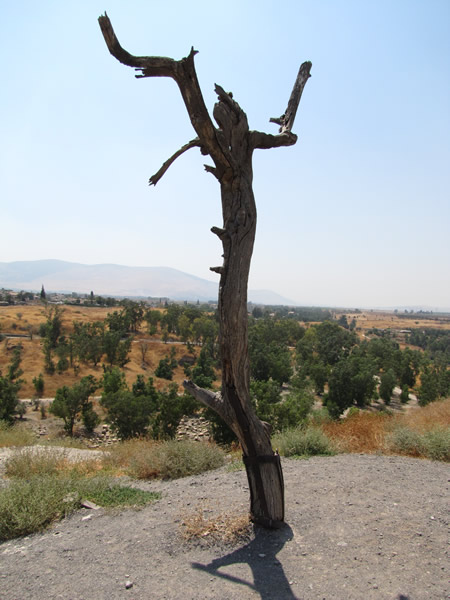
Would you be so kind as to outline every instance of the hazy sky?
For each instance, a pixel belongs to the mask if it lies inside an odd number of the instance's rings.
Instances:
[[[111,263],[134,266],[170,266],[210,280],[219,280],[208,268],[221,263],[221,244],[209,227],[222,225],[219,184],[202,169],[205,158],[194,148],[178,159],[155,188],[147,185],[148,179],[172,153],[195,136],[175,82],[161,78],[135,79],[133,70],[118,63],[107,50],[96,18],[106,10],[123,47],[133,54],[184,57],[195,46],[197,72],[208,109],[215,103],[214,82],[229,90],[247,114],[251,128],[276,133],[278,128],[267,121],[284,112],[300,63],[312,60],[312,76],[304,91],[294,128],[300,139],[295,146],[254,152],[254,188],[258,210],[258,225],[249,288],[270,289],[305,305],[358,306],[424,305],[450,308],[450,0],[253,0],[204,1],[108,0],[0,0],[0,204],[0,262],[53,258],[90,264]]]

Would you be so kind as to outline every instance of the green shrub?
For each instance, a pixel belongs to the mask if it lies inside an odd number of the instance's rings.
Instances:
[[[433,460],[450,461],[450,428],[444,429],[440,427],[431,430],[422,434],[406,427],[398,427],[392,433],[389,439],[390,447],[396,452],[407,455],[428,458]]]
[[[332,421],[332,419],[326,407],[322,405],[322,407],[312,410],[309,415],[309,422],[313,425],[320,426],[321,424],[328,423]]]
[[[444,429],[436,428],[426,432],[423,436],[423,442],[425,450],[425,456],[433,460],[437,460],[449,462],[450,460],[450,428]]]
[[[10,539],[42,530],[52,522],[61,518],[80,507],[82,499],[88,499],[101,506],[107,507],[118,506],[136,506],[146,504],[160,498],[159,494],[142,491],[127,487],[120,486],[107,477],[85,478],[66,476],[60,477],[52,475],[38,475],[25,480],[19,479],[15,480],[5,488],[0,490],[0,541]]]
[[[0,491],[0,540],[5,540],[39,531],[55,520],[61,518],[76,508],[80,500],[78,496],[71,494],[70,481],[52,476],[38,476],[27,480],[16,480]]]
[[[419,433],[406,427],[397,427],[392,433],[389,438],[389,442],[393,450],[403,454],[415,456],[421,456],[423,452],[422,437]]]
[[[217,445],[202,442],[180,441],[171,440],[163,442],[148,444],[133,444],[134,451],[128,458],[128,472],[132,477],[143,479],[158,477],[165,479],[173,479],[197,474],[220,467],[224,464],[224,453]]]
[[[335,453],[332,443],[328,437],[319,429],[312,427],[305,429],[298,427],[277,434],[273,437],[272,442],[273,447],[277,449],[280,454],[285,457],[294,456],[331,455]]]
[[[150,492],[114,483],[110,477],[102,476],[93,478],[84,478],[76,481],[74,487],[81,498],[89,500],[102,507],[132,507],[143,506],[151,502],[160,498],[161,494],[154,492]]]

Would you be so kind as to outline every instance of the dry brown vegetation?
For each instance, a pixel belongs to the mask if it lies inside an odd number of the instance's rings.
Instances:
[[[46,309],[43,305],[11,306],[0,306],[0,333],[28,335],[22,338],[7,338],[0,342],[0,371],[5,373],[15,345],[22,344],[22,368],[24,372],[22,377],[25,381],[19,392],[19,398],[32,398],[34,393],[32,379],[42,373],[45,381],[44,397],[54,397],[56,390],[63,385],[72,385],[82,377],[88,375],[100,378],[103,372],[100,364],[96,368],[81,363],[78,377],[71,368],[60,374],[56,373],[51,376],[45,374],[42,343],[37,334],[40,325],[46,321]],[[184,344],[163,343],[159,335],[149,337],[145,330],[145,322],[134,338],[130,354],[130,361],[123,369],[129,386],[134,382],[138,374],[142,374],[145,378],[153,376],[156,389],[166,388],[169,382],[154,376],[154,372],[160,360],[170,353],[171,349],[175,348],[177,360],[187,352]],[[76,306],[62,306],[63,333],[68,336],[73,330],[73,321],[87,322],[103,321],[107,315],[119,308],[107,308]],[[185,377],[182,367],[177,367],[174,372],[173,381],[180,385]],[[150,345],[145,357],[145,365],[142,361],[141,342]],[[32,339],[30,339],[29,330],[32,326]]]
[[[211,544],[219,542],[229,544],[233,544],[246,541],[249,537],[251,533],[251,525],[248,513],[227,515],[228,514],[215,514],[213,510],[205,504],[201,504],[193,512],[185,514],[181,516],[180,530],[183,538],[187,541],[200,540],[204,543]]]
[[[404,314],[385,311],[365,311],[360,313],[344,312],[340,313],[336,313],[338,318],[342,314],[346,315],[349,322],[354,318],[356,322],[356,328],[360,328],[362,332],[366,331],[373,328],[384,329],[409,329],[418,328],[422,329],[427,328],[450,329],[450,316],[438,316],[431,318],[423,318],[414,314],[414,318],[406,317]]]
[[[397,414],[392,416],[387,414],[361,411],[356,414],[337,422],[324,423],[321,427],[324,432],[337,446],[340,451],[358,453],[369,453],[380,452],[387,453],[391,451],[387,443],[388,437],[396,427],[405,427],[419,433],[426,433],[437,427],[444,429],[450,427],[450,399],[430,403],[425,407],[410,411],[404,414]]]

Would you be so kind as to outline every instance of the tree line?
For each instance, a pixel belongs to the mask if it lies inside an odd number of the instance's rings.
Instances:
[[[321,399],[324,410],[331,418],[338,418],[350,407],[363,408],[379,397],[388,407],[395,386],[401,388],[401,402],[408,402],[410,391],[416,391],[421,406],[450,394],[450,378],[448,344],[450,333],[439,330],[419,330],[411,332],[408,341],[424,350],[401,349],[395,341],[382,335],[360,340],[349,323],[326,320],[304,327],[289,314],[259,313],[249,318],[250,390],[252,402],[259,417],[275,431],[298,425],[308,417],[314,403]],[[165,342],[172,337],[185,342],[190,358],[183,366],[185,375],[200,387],[215,389],[219,364],[217,317],[195,306],[169,305],[165,311],[146,309],[144,304],[128,301],[100,322],[74,322],[72,333],[65,335],[62,325],[63,309],[57,306],[48,307],[46,320],[40,327],[46,375],[72,367],[78,372],[80,363],[96,366],[103,364],[102,378],[84,377],[71,388],[64,386],[57,391],[52,411],[64,420],[66,432],[71,433],[77,420],[81,420],[89,432],[99,423],[89,397],[102,388],[101,402],[113,427],[122,438],[146,434],[156,437],[172,437],[182,415],[199,409],[198,403],[189,396],[178,394],[177,384],[172,384],[164,391],[157,391],[151,377],[146,382],[140,374],[132,386],[128,386],[122,369],[128,363],[132,338],[144,324],[149,335],[160,335]],[[8,372],[0,377],[1,419],[11,420],[18,410],[17,395],[21,385],[20,346],[15,349]],[[175,370],[179,365],[173,347],[155,368],[154,375],[171,381]],[[214,412],[208,411],[215,437],[220,441],[230,441],[234,436]],[[33,379],[37,398],[43,394],[44,378],[42,374]],[[144,341],[141,360],[145,361]]]

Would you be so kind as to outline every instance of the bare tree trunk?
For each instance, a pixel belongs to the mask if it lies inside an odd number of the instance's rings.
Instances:
[[[280,135],[272,135],[249,130],[246,115],[235,101],[221,87],[216,85],[218,101],[212,113],[220,128],[215,128],[206,109],[197,79],[193,59],[196,52],[192,49],[189,56],[179,61],[162,57],[134,57],[120,46],[107,15],[98,18],[110,53],[124,64],[137,68],[142,74],[136,77],[168,76],[173,78],[178,84],[192,124],[198,137],[187,143],[165,162],[158,172],[150,178],[150,184],[156,185],[173,162],[183,153],[193,147],[200,147],[202,154],[212,157],[215,166],[206,165],[205,169],[217,178],[221,187],[223,228],[213,227],[212,231],[220,238],[223,246],[223,265],[210,268],[220,274],[219,301],[220,344],[222,369],[222,388],[220,394],[200,388],[190,381],[184,381],[184,388],[202,402],[216,411],[237,435],[242,447],[251,495],[251,516],[254,521],[266,527],[278,527],[284,522],[284,487],[280,459],[271,447],[269,426],[257,418],[250,401],[250,372],[248,343],[247,287],[256,229],[256,207],[252,187],[252,155],[255,148],[265,149],[295,144],[297,138],[291,131],[303,89],[310,75],[311,63],[307,62],[301,65],[285,114],[273,121],[280,125]]]

